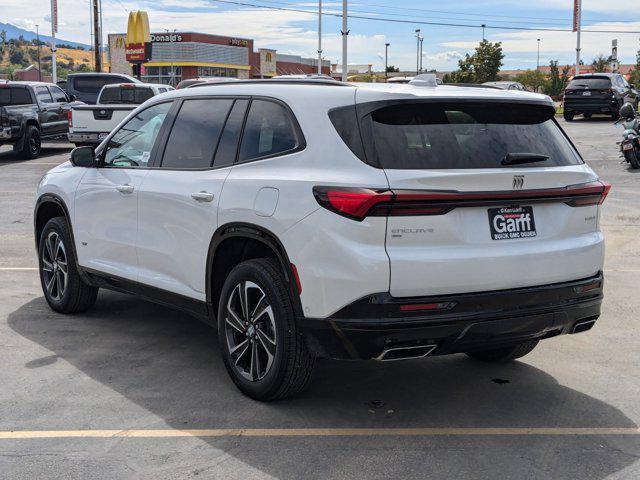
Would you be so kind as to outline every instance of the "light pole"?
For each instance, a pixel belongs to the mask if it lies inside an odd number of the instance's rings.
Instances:
[[[385,43],[385,81],[387,80],[388,76],[388,48],[390,45],[390,43]]]
[[[424,36],[420,36],[419,40],[420,44],[419,51],[419,72],[422,73],[423,69],[423,44]]]
[[[415,35],[417,39],[417,44],[416,63],[416,75],[419,75],[420,61],[420,34],[421,30],[419,28],[415,30]]]
[[[174,64],[173,65],[175,55],[175,51],[173,46],[174,44],[174,38],[172,34],[176,32],[176,29],[171,30],[165,28],[164,30],[167,32],[171,46],[170,53],[171,57],[170,66],[171,70],[170,77],[170,86],[174,86],[175,81]],[[163,67],[159,67],[160,69]],[[160,82],[160,77],[159,80]]]
[[[539,37],[537,40],[537,66],[536,70],[539,71],[540,61],[540,43],[541,39]]]
[[[317,71],[318,75],[322,75],[322,0],[319,0],[318,21],[318,67]]]
[[[34,26],[36,27],[37,43],[37,50],[38,70],[38,75],[39,81],[42,81],[41,66],[40,44],[39,35],[39,25],[37,24]]]
[[[574,9],[574,29],[577,33],[576,56],[575,75],[578,75],[580,72],[580,58],[581,48],[580,44],[581,36],[581,0],[575,0]]]
[[[343,0],[342,19],[342,31],[341,29],[342,36],[342,81],[345,82],[347,81],[347,43],[349,31],[348,32],[347,17],[347,13],[348,7],[347,0]]]
[[[482,29],[482,41],[485,41],[485,32],[486,24],[483,24],[481,25]]]

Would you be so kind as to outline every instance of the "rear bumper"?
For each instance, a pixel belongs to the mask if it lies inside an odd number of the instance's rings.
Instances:
[[[542,286],[486,292],[416,298],[394,298],[386,294],[373,295],[349,305],[331,318],[324,319],[298,318],[298,327],[304,337],[311,352],[314,356],[341,359],[376,359],[387,349],[423,346],[435,346],[428,352],[432,355],[442,355],[490,348],[587,330],[591,328],[599,316],[603,293],[603,277],[601,273],[593,277],[574,281]],[[422,304],[430,310],[419,311],[401,310],[402,306],[410,309]]]
[[[586,103],[582,102],[573,102],[565,100],[563,110],[579,113],[610,113],[618,110],[620,106],[617,100],[618,99],[604,100]]]

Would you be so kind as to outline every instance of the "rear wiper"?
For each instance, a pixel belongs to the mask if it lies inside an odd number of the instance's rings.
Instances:
[[[549,156],[540,154],[532,153],[509,153],[502,159],[501,164],[504,165],[514,165],[530,163],[537,162],[543,162],[549,159]]]

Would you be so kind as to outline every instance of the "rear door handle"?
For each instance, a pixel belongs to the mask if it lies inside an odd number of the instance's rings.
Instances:
[[[116,188],[119,192],[125,194],[129,194],[133,193],[134,189],[134,186],[126,184],[122,185],[117,185]]]
[[[195,200],[201,202],[209,202],[213,201],[214,197],[214,194],[209,192],[203,191],[199,191],[201,192],[195,192],[191,194],[191,197]]]

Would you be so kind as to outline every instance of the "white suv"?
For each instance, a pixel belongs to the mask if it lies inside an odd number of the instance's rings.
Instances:
[[[47,303],[56,311],[69,314],[90,308],[100,287],[138,294],[148,299],[185,310],[217,326],[221,353],[231,378],[246,395],[263,400],[281,398],[299,391],[308,382],[315,358],[395,360],[461,352],[485,361],[506,361],[530,352],[540,339],[588,330],[598,318],[602,299],[604,239],[599,227],[599,209],[609,189],[587,166],[554,119],[554,105],[548,97],[527,93],[450,86],[348,85],[333,81],[292,79],[225,83],[178,91],[152,98],[131,113],[94,152],[89,146],[73,150],[70,161],[48,172],[38,186],[35,227],[42,284]]]

